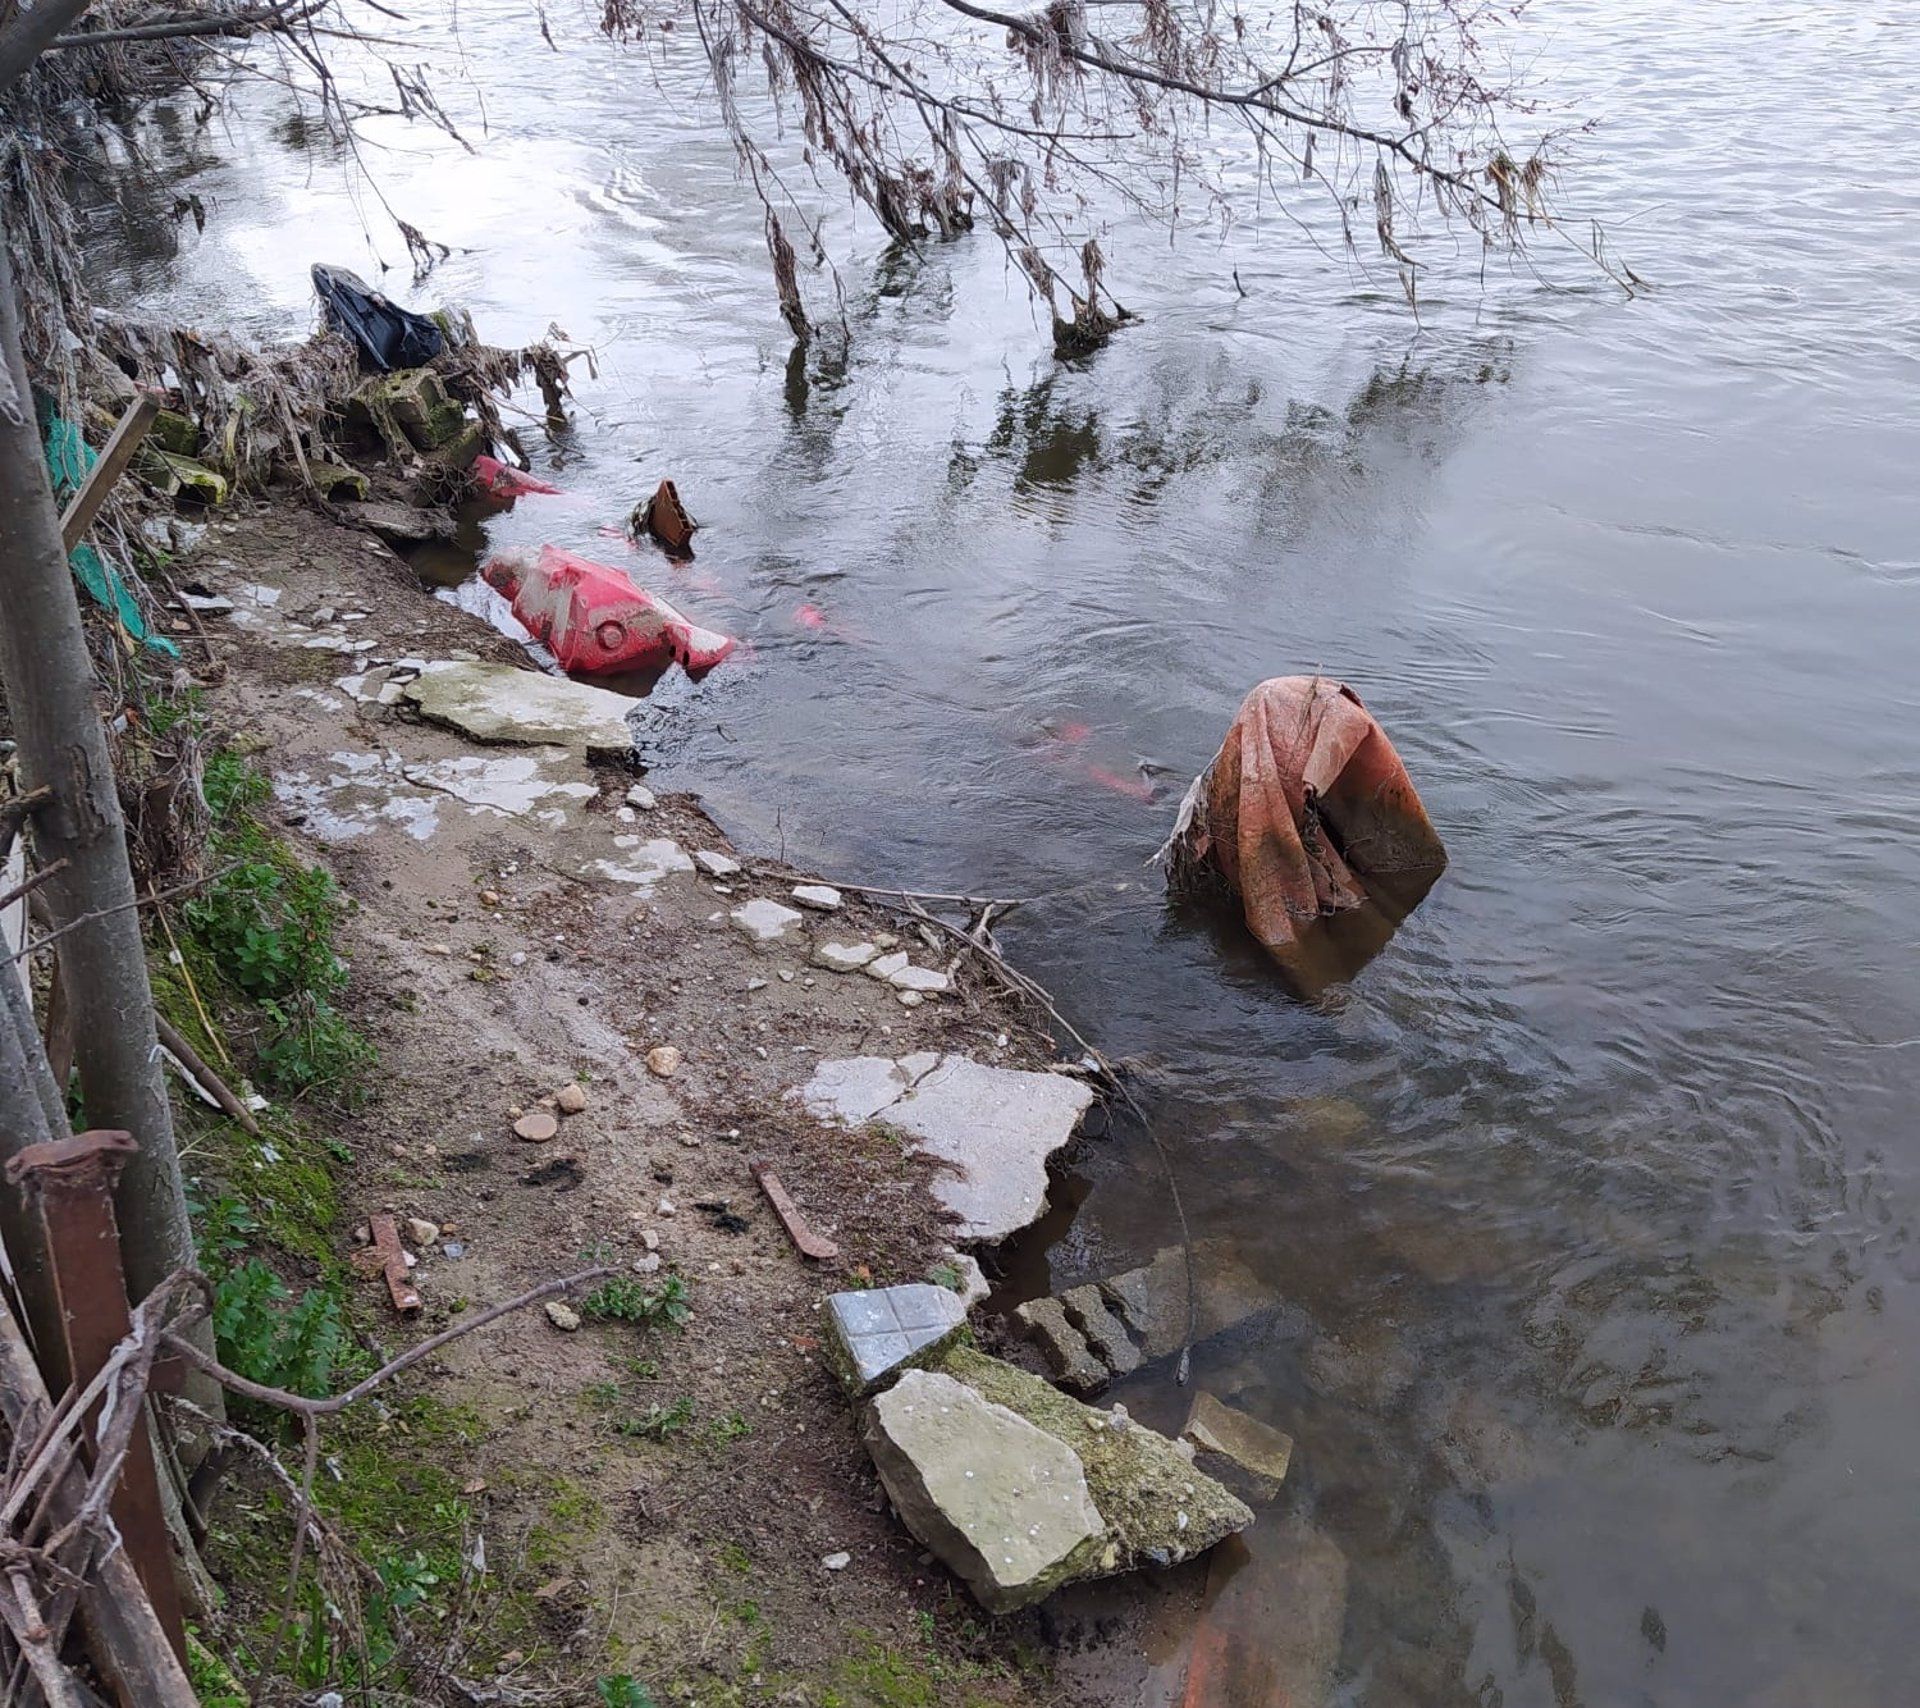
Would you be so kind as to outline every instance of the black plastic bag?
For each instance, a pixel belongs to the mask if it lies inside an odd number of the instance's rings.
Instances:
[[[446,343],[439,328],[426,317],[396,306],[348,269],[316,263],[311,268],[312,281],[331,325],[351,339],[358,347],[362,366],[384,372],[421,366],[441,353]]]

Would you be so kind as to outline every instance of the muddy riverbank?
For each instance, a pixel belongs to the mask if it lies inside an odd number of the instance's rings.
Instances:
[[[589,1260],[685,1281],[692,1311],[682,1333],[602,1321],[565,1331],[536,1313],[455,1343],[395,1408],[423,1399],[459,1427],[430,1433],[495,1576],[530,1617],[465,1636],[455,1670],[587,1702],[592,1678],[632,1673],[663,1701],[1098,1702],[1147,1666],[1144,1634],[1198,1599],[1204,1564],[991,1622],[887,1512],[849,1408],[820,1355],[818,1301],[835,1288],[959,1276],[929,1161],[883,1129],[826,1126],[789,1096],[825,1058],[953,1051],[997,1065],[1046,1069],[1057,1055],[1031,1008],[1011,1001],[974,958],[922,939],[918,922],[852,896],[771,945],[750,941],[731,915],[752,898],[786,902],[806,869],[736,854],[690,794],[648,795],[632,767],[540,745],[482,745],[422,718],[386,686],[423,661],[513,659],[519,648],[430,590],[377,539],[272,502],[218,517],[177,573],[234,608],[203,617],[208,731],[268,774],[281,829],[349,894],[350,1008],[381,1054],[360,1108],[307,1119],[335,1158],[343,1260],[371,1214],[433,1224],[412,1276],[427,1304],[416,1324],[399,1324],[369,1278],[361,1314],[392,1347]],[[829,940],[901,947],[952,984],[908,1007],[892,985],[815,962]],[[769,1161],[839,1259],[811,1265],[795,1252],[749,1169]],[[444,1517],[423,1502],[398,1550],[443,1548]],[[516,1119],[549,1109],[558,1136],[537,1144],[514,1136]],[[400,1476],[415,1449],[402,1427],[376,1452]],[[243,1477],[226,1498],[244,1508],[259,1495]]]

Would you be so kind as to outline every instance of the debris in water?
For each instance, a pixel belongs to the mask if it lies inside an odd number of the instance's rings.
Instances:
[[[536,639],[548,646],[564,670],[586,674],[623,671],[664,665],[674,660],[690,671],[711,668],[734,651],[734,639],[691,622],[663,600],[635,585],[622,571],[548,545],[535,556],[520,551],[499,554],[482,567],[483,578],[512,602],[514,614]]]
[[[532,495],[559,495],[563,490],[490,455],[482,454],[475,458],[471,468],[472,485],[483,498],[510,505],[520,497]]]
[[[663,480],[652,496],[636,509],[631,519],[630,531],[635,538],[648,533],[672,554],[691,557],[691,537],[699,526],[682,504],[673,480]]]
[[[1321,675],[1272,678],[1249,692],[1214,760],[1187,791],[1173,832],[1161,851],[1171,888],[1193,889],[1218,880],[1241,902],[1247,926],[1267,951],[1288,967],[1301,963],[1303,934],[1312,921],[1362,908],[1384,889],[1401,918],[1447,864],[1445,850],[1395,749],[1353,690]]]

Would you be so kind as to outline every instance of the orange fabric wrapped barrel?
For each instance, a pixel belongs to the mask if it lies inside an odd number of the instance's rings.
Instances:
[[[1248,926],[1263,945],[1279,955],[1292,949],[1305,922],[1367,903],[1366,881],[1438,872],[1446,863],[1446,852],[1392,743],[1350,687],[1318,675],[1268,679],[1248,694],[1212,763],[1190,793],[1172,843],[1178,863],[1208,863],[1241,900]]]

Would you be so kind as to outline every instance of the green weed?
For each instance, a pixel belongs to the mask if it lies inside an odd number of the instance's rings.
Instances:
[[[657,1708],[656,1700],[649,1690],[630,1674],[602,1676],[597,1682],[596,1693],[603,1708]]]
[[[348,1344],[339,1298],[329,1290],[309,1289],[296,1300],[278,1276],[257,1257],[233,1266],[216,1282],[213,1323],[219,1356],[231,1369],[253,1381],[310,1397],[322,1397],[330,1391],[332,1375]]]
[[[202,783],[213,823],[207,850],[212,879],[182,910],[192,940],[231,987],[258,1005],[266,1023],[260,1050],[262,1074],[282,1092],[295,1096],[325,1087],[349,1089],[375,1060],[373,1048],[333,1006],[349,975],[334,946],[335,933],[348,905],[326,870],[302,865],[254,815],[271,793],[267,778],[236,754],[220,751],[207,759]]]
[[[632,1277],[615,1275],[582,1299],[582,1313],[597,1319],[628,1321],[648,1327],[664,1326],[683,1329],[691,1314],[690,1291],[682,1277],[669,1276],[656,1288],[650,1288]]]
[[[693,1422],[696,1410],[690,1396],[682,1396],[666,1407],[657,1402],[652,1403],[644,1414],[624,1419],[615,1425],[616,1432],[624,1436],[664,1442],[684,1432]]]

